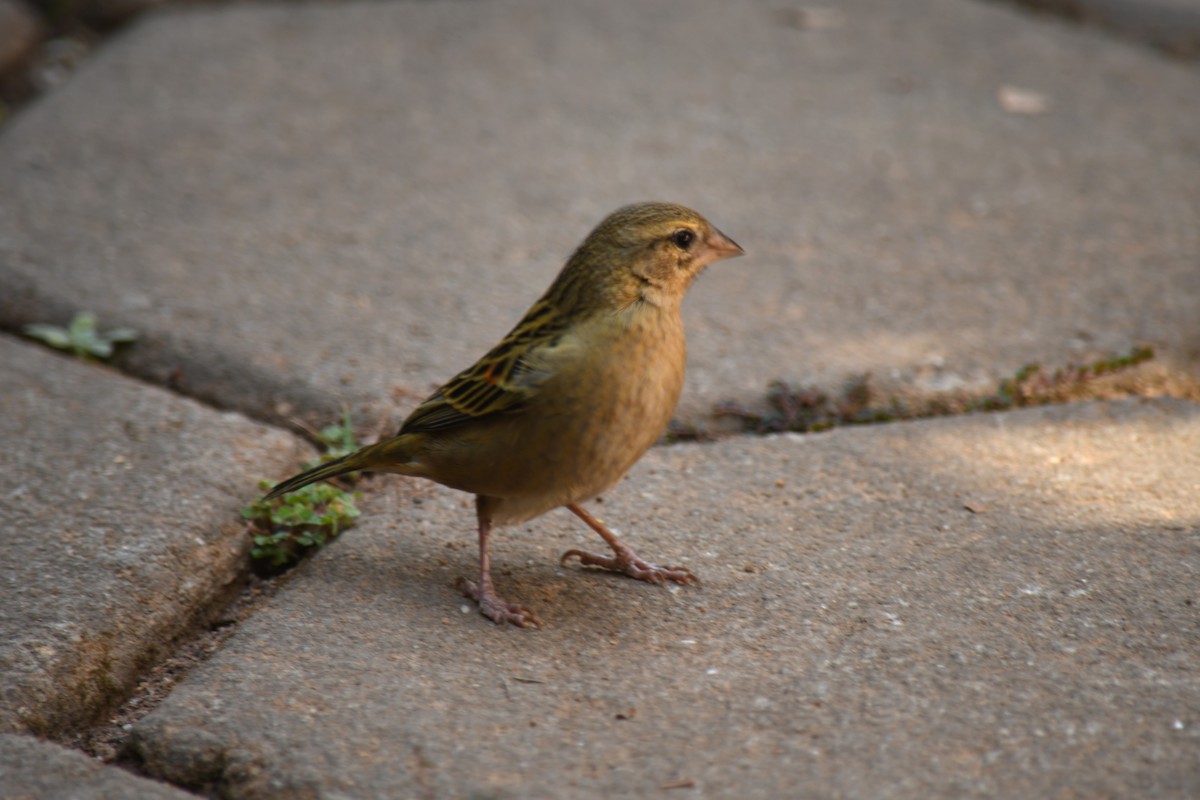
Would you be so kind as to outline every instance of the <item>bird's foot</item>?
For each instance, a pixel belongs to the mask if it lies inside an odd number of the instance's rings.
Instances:
[[[482,614],[497,624],[511,623],[519,627],[541,627],[542,622],[532,610],[516,604],[506,602],[498,596],[488,583],[482,591],[475,582],[460,577],[456,586],[464,596],[476,602]]]
[[[600,555],[576,549],[569,550],[563,554],[560,560],[560,566],[564,566],[570,558],[577,557],[582,566],[591,566],[622,573],[639,580],[661,585],[669,581],[682,584],[701,585],[700,580],[687,567],[660,566],[642,559],[628,546],[616,550],[613,556]]]

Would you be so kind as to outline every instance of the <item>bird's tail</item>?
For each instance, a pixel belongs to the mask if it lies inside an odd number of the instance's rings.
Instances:
[[[277,484],[263,499],[269,500],[297,490],[309,484],[359,470],[370,469],[404,473],[403,464],[408,460],[405,446],[407,437],[396,437],[361,449],[342,457],[313,467]]]

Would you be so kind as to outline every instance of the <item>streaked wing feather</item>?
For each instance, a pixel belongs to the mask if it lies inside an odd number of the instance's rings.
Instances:
[[[531,364],[530,354],[538,348],[557,341],[565,326],[565,320],[556,308],[543,300],[534,305],[513,330],[496,346],[472,366],[453,378],[413,411],[401,426],[400,433],[440,430],[493,414],[515,412],[524,405],[540,381],[537,368]]]

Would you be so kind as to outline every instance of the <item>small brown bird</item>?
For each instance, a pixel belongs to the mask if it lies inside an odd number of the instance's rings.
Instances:
[[[528,626],[541,624],[533,611],[498,597],[490,573],[489,538],[493,525],[522,522],[564,505],[609,543],[611,557],[570,549],[561,560],[577,557],[582,564],[621,572],[648,582],[698,583],[687,568],[659,566],[646,561],[579,505],[612,487],[656,440],[670,420],[683,386],[686,342],[680,312],[681,299],[696,276],[710,263],[744,254],[741,248],[696,212],[679,205],[649,201],[620,208],[598,225],[576,250],[547,291],[497,346],[430,396],[406,418],[396,436],[290,478],[272,489],[267,500],[317,481],[360,469],[423,477],[476,495],[480,557],[479,582],[460,579],[459,587],[493,622]]]

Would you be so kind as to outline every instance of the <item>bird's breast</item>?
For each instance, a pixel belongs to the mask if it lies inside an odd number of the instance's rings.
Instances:
[[[557,506],[589,499],[613,486],[662,434],[676,406],[683,384],[686,348],[679,314],[654,309],[634,308],[587,320],[564,335],[561,341],[543,355],[547,377],[523,413],[512,418],[509,441],[488,454],[493,476],[503,477],[489,494],[505,497],[497,514],[512,520],[529,518]]]
[[[582,354],[571,368],[563,370],[563,377],[572,384],[564,391],[589,412],[578,417],[581,433],[595,438],[597,447],[617,447],[611,440],[622,435],[650,445],[669,421],[682,389],[686,352],[682,329],[677,316],[654,311],[623,312],[595,326],[597,330],[580,343]]]

